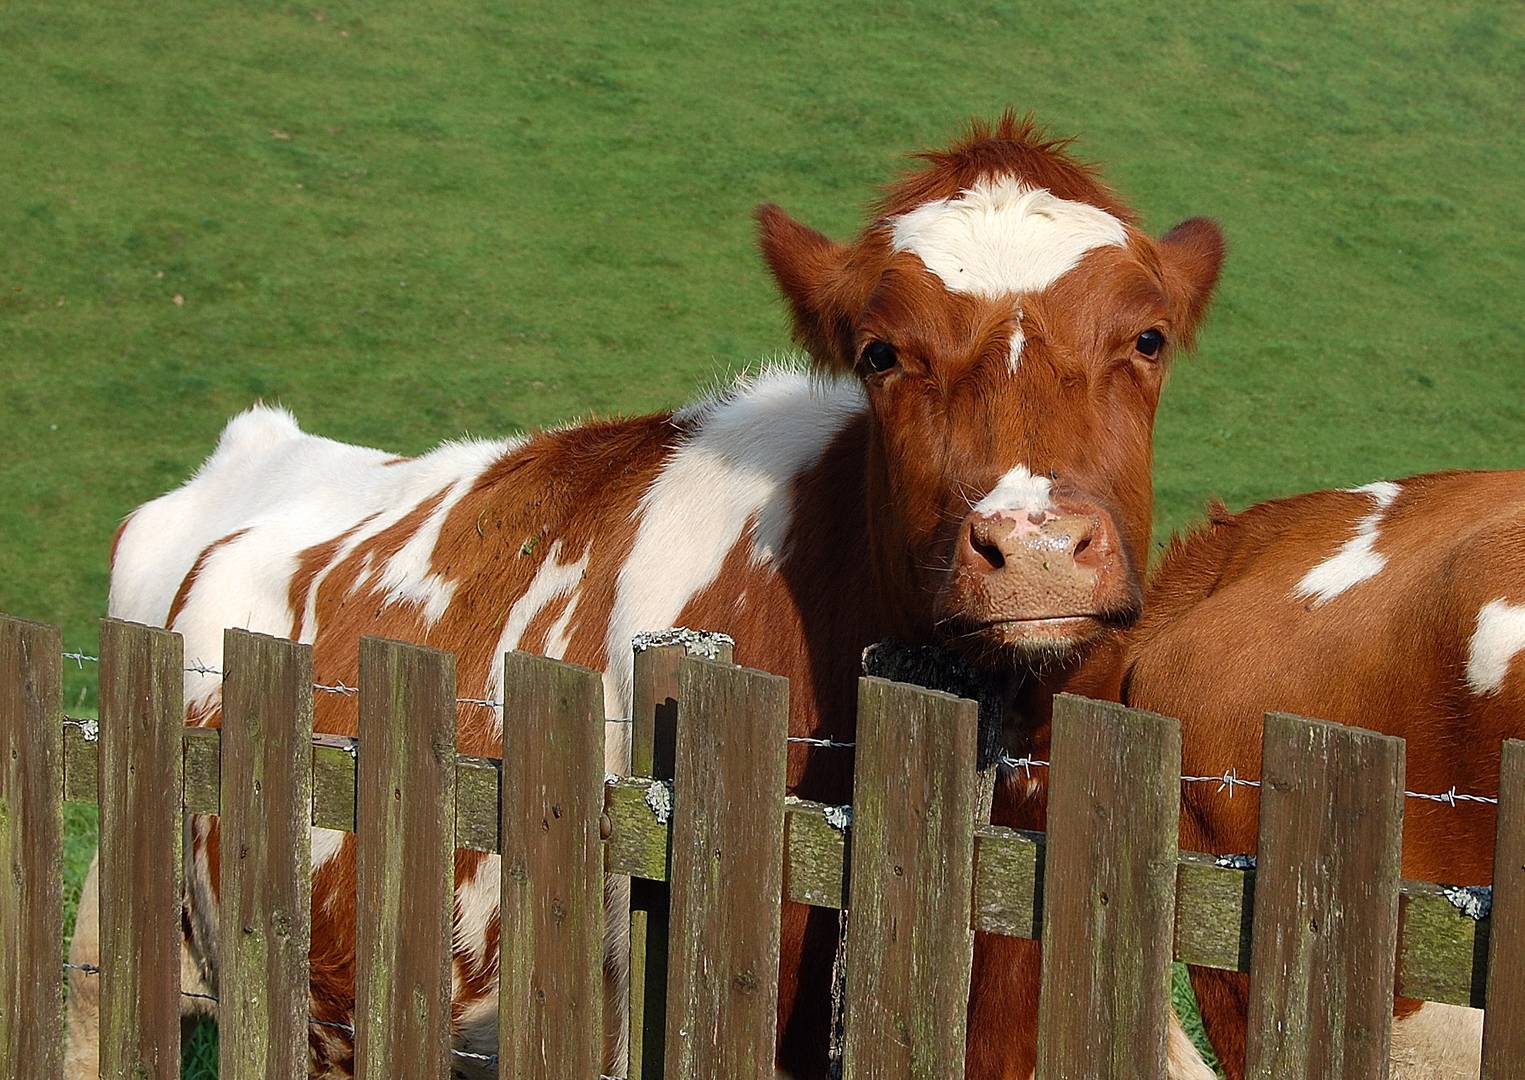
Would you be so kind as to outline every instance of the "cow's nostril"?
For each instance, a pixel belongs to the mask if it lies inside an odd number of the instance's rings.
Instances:
[[[1005,557],[998,547],[983,541],[975,527],[971,526],[968,533],[968,542],[970,547],[975,554],[985,564],[989,571],[1000,570],[1005,564]]]
[[[1073,550],[1073,557],[1079,559],[1083,553],[1087,551],[1092,541],[1091,535],[1088,533],[1080,538]]]

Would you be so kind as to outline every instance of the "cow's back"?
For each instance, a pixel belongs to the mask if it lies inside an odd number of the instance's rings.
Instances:
[[[1172,546],[1150,585],[1145,616],[1130,643],[1124,686],[1129,703],[1182,717],[1187,773],[1259,775],[1261,717],[1268,711],[1283,711],[1372,728],[1408,739],[1408,787],[1418,790],[1494,790],[1500,739],[1525,735],[1525,714],[1506,715],[1505,704],[1525,697],[1525,657],[1493,685],[1474,685],[1467,674],[1481,615],[1491,601],[1525,602],[1525,472],[1438,473],[1349,491],[1320,492],[1263,504],[1236,515],[1216,512],[1208,523]],[[1491,863],[1491,814],[1459,815],[1439,807],[1409,807],[1404,872],[1415,877],[1447,870],[1446,880],[1487,880]],[[1240,800],[1233,809],[1212,804],[1196,842],[1217,850],[1254,850],[1255,800]],[[1426,845],[1424,824],[1434,818],[1454,840],[1457,829],[1477,833],[1477,844]],[[1514,645],[1525,644],[1525,622]]]

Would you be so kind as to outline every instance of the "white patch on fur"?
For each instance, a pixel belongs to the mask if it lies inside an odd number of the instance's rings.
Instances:
[[[549,604],[557,598],[576,589],[582,581],[591,553],[591,544],[573,563],[560,562],[561,542],[559,537],[548,546],[543,560],[529,586],[512,605],[503,630],[492,654],[488,682],[488,698],[502,700],[504,655],[517,649],[525,631],[533,619]],[[548,642],[548,647],[558,630],[562,636],[559,651],[547,651],[546,655],[559,660],[564,655],[566,622],[559,619]],[[494,708],[495,730],[501,734],[503,718],[501,708]],[[568,603],[564,616],[568,618],[576,600],[575,596]]]
[[[311,869],[314,874],[324,865],[339,854],[347,834],[342,831],[314,827],[311,831]]]
[[[751,521],[751,557],[754,565],[776,564],[784,553],[792,517],[792,484],[796,476],[816,463],[832,440],[867,407],[861,386],[855,379],[823,379],[799,370],[774,368],[738,382],[736,389],[699,414],[702,424],[679,446],[637,506],[638,529],[633,546],[619,573],[606,642],[606,709],[610,717],[628,715],[632,665],[631,642],[636,633],[674,626],[687,602],[715,580],[722,563]]]
[[[1313,600],[1313,607],[1322,606],[1351,588],[1378,575],[1386,567],[1387,557],[1374,550],[1384,513],[1401,492],[1400,484],[1384,481],[1346,490],[1369,496],[1373,505],[1371,511],[1357,522],[1355,535],[1345,542],[1334,554],[1308,571],[1294,588],[1294,597]]]
[[[500,856],[491,854],[480,861],[474,874],[456,890],[453,935],[453,952],[469,958],[472,973],[481,973],[489,964],[486,933],[489,923],[499,910],[501,874]]]
[[[1481,1065],[1483,1010],[1426,1001],[1415,1013],[1394,1022],[1390,1056],[1391,1065],[1390,1080],[1434,1080],[1438,1078],[1469,1078],[1479,1076]]]
[[[1525,647],[1525,605],[1512,605],[1502,597],[1484,604],[1478,614],[1476,628],[1470,642],[1466,676],[1469,687],[1478,695],[1497,694],[1502,687],[1511,662]]]
[[[1043,511],[1051,508],[1050,495],[1052,482],[1048,476],[1034,475],[1023,465],[1019,464],[1006,472],[991,491],[972,507],[976,513],[993,514],[1002,512]]]
[[[913,252],[951,291],[996,298],[1042,291],[1075,267],[1090,250],[1105,246],[1126,246],[1128,233],[1120,219],[1093,205],[1061,199],[1044,189],[1034,189],[1010,177],[982,180],[955,198],[931,201],[891,220],[891,250]],[[1019,365],[1023,339],[1020,329],[1012,335],[1010,361],[1013,370]]]
[[[377,570],[387,603],[415,602],[427,620],[437,618],[449,601],[450,586],[429,571],[429,559],[448,511],[491,464],[524,440],[450,442],[420,457],[388,465],[389,453],[304,434],[285,410],[259,405],[230,420],[214,453],[186,484],[136,510],[123,534],[112,573],[108,612],[114,617],[163,626],[175,593],[203,550],[224,536],[246,529],[242,537],[217,549],[205,563],[174,628],[184,636],[186,659],[221,668],[223,630],[230,625],[278,636],[290,635],[297,613],[290,610],[289,587],[301,552],[349,531],[369,517],[369,523],[349,538],[310,588],[298,628],[301,641],[314,641],[317,630],[314,608],[317,586],[332,566],[439,492],[447,492],[441,504],[404,547]],[[209,701],[220,681],[217,677],[187,673],[186,698],[192,705]]]

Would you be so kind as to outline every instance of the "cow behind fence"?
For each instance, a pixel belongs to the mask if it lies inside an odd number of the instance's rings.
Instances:
[[[547,1080],[597,1076],[602,1053],[604,873],[632,876],[631,1078],[772,1077],[781,899],[851,911],[842,1020],[844,1075],[944,1078],[962,1073],[974,931],[1044,939],[1039,1064],[1041,1077],[1165,1075],[1170,962],[1251,970],[1251,1076],[1385,1076],[1393,994],[1487,1008],[1483,1076],[1520,1076],[1525,1050],[1525,742],[1503,748],[1497,866],[1491,917],[1437,886],[1398,879],[1405,770],[1401,740],[1282,715],[1266,720],[1259,864],[1177,851],[1180,781],[1180,747],[1177,721],[1100,702],[1061,697],[1055,712],[1047,836],[984,825],[988,777],[977,772],[975,703],[875,678],[861,682],[852,808],[829,807],[785,797],[787,682],[667,646],[637,653],[632,777],[604,776],[602,688],[594,672],[522,654],[506,656],[504,760],[456,755],[453,658],[433,650],[369,638],[361,645],[359,740],[312,736],[309,647],[235,630],[227,631],[222,731],[184,726],[181,641],[169,632],[109,621],[102,626],[100,734],[61,718],[61,642],[54,628],[0,618],[0,1068],[7,1077],[56,1077],[62,1066],[62,801],[101,805],[102,1075],[176,1075],[179,1065],[181,815],[222,814],[221,1075],[231,1080],[301,1074],[316,1021],[307,1015],[311,825],[357,832],[360,852],[355,1043],[359,1075],[425,1077],[461,1072]],[[452,1045],[450,934],[455,846],[503,853],[499,1054],[467,1053]]]

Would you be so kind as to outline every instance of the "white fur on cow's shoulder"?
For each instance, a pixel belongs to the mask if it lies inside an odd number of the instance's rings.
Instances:
[[[631,641],[637,633],[674,626],[688,601],[715,581],[724,559],[749,523],[753,564],[774,562],[783,555],[791,522],[793,480],[818,461],[833,439],[867,407],[862,387],[856,379],[826,379],[798,367],[777,365],[738,380],[732,388],[683,413],[696,426],[676,450],[637,506],[638,531],[632,549],[621,568],[607,636],[606,706],[611,717],[628,707],[632,674]]]

